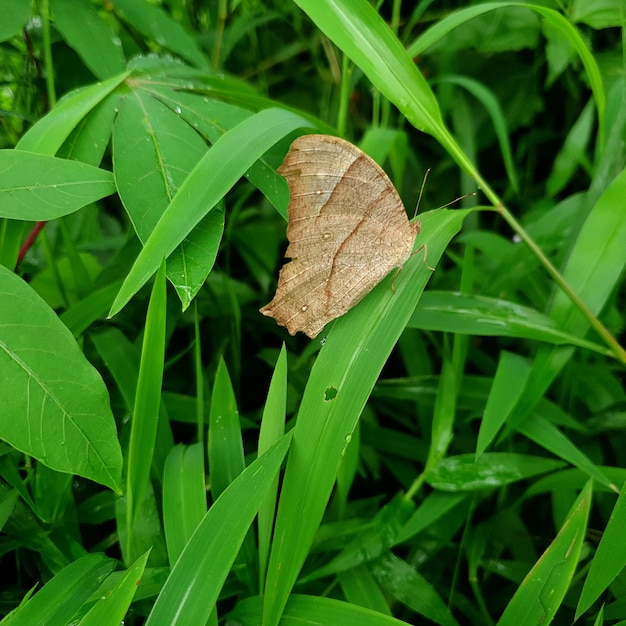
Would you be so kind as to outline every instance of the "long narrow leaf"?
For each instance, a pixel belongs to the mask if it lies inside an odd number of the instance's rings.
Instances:
[[[210,616],[221,589],[259,507],[276,476],[289,445],[291,437],[285,436],[237,477],[221,495],[209,510],[176,563],[153,608],[145,626],[204,624]]]
[[[165,263],[163,262],[155,281],[148,309],[134,409],[128,457],[127,486],[126,490],[129,539],[132,539],[132,529],[142,501],[149,478],[156,438],[164,363],[165,343],[166,300]]]
[[[367,399],[388,356],[406,324],[430,276],[430,272],[419,253],[409,260],[395,279],[390,276],[376,287],[364,300],[333,324],[313,368],[302,400],[294,435],[293,451],[289,458],[281,495],[266,585],[264,624],[271,626],[277,624],[290,592],[310,547],[332,489],[339,463]],[[418,238],[418,244],[428,241],[429,263],[436,264],[447,244],[460,227],[467,212],[441,210],[422,216],[422,234]]]

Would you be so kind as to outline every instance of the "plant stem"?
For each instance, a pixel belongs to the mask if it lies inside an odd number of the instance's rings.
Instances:
[[[42,26],[43,48],[45,63],[45,71],[48,105],[49,109],[53,108],[56,103],[56,96],[54,80],[54,71],[51,47],[50,24],[50,19],[49,4],[48,0],[41,0],[41,14]]]
[[[340,82],[340,99],[337,118],[337,129],[340,135],[341,136],[345,136],[348,115],[348,111],[351,89],[352,63],[346,54],[342,52],[341,84]]]
[[[570,300],[580,311],[613,352],[613,356],[626,365],[626,351],[617,341],[610,332],[592,312],[569,285],[539,247],[504,205],[500,204],[492,209],[499,213],[530,249],[553,279],[559,286]]]
[[[218,9],[218,16],[215,34],[215,44],[213,50],[212,61],[213,69],[217,71],[219,67],[225,24],[228,13],[227,0],[219,0]]]

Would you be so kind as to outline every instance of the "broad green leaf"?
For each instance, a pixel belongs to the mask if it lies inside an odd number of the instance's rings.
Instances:
[[[311,372],[302,400],[294,433],[294,453],[290,454],[282,488],[266,584],[264,619],[267,626],[276,625],[307,554],[331,493],[338,467],[366,401],[388,356],[405,326],[431,274],[420,255],[415,255],[406,262],[403,269],[395,277],[389,276],[349,312],[331,323],[325,332],[326,338]],[[436,264],[450,240],[458,230],[467,212],[439,210],[422,215],[422,232],[416,245],[421,245],[423,236],[428,236],[429,263]]]
[[[83,117],[57,151],[56,156],[67,159],[76,160],[96,166],[100,165],[109,146],[115,119],[119,110],[122,97],[119,90],[108,95]]]
[[[30,3],[23,0],[4,0],[0,4],[0,41],[5,41],[13,36],[18,34],[26,24],[30,14],[31,7]]]
[[[515,453],[486,453],[477,458],[471,454],[464,454],[445,458],[427,474],[427,481],[433,488],[443,491],[472,491],[500,487],[544,473],[563,468],[566,464],[557,460]]]
[[[300,127],[310,126],[303,118],[279,109],[267,109],[246,120],[222,136],[205,155],[183,183],[150,236],[127,277],[110,311],[110,316],[115,315],[158,268],[162,258],[168,257],[175,248],[232,187],[254,162],[281,138]]]
[[[55,20],[55,25],[69,45],[74,49],[97,78],[104,79],[125,70],[125,59],[119,38],[108,26],[107,22],[102,19],[92,4],[85,0],[50,0],[50,7]]]
[[[90,203],[112,194],[115,190],[111,173],[77,161],[73,161],[17,150],[0,150],[0,217],[30,221],[45,221],[57,218],[75,211]]]
[[[155,603],[145,626],[204,624],[210,616],[228,574],[257,512],[277,474],[288,448],[291,438],[288,434],[255,461],[233,481],[213,504],[196,530],[174,567]]]
[[[98,588],[104,580],[115,569],[115,561],[102,554],[87,554],[67,566],[53,578],[24,605],[17,609],[10,617],[6,618],[2,622],[16,626],[23,626],[63,624],[69,624],[85,603]]]
[[[71,334],[54,313],[28,285],[4,267],[0,267],[0,395],[3,399],[3,409],[0,413],[0,437],[16,448],[58,471],[77,474],[104,484],[115,490],[120,491],[122,458],[114,420],[110,410],[107,390],[100,376],[83,355]]]
[[[624,14],[624,6],[621,0],[573,0],[570,10],[570,19],[574,22],[581,22],[590,26],[595,29],[602,29],[623,26]]]
[[[253,115],[253,111],[216,99],[208,99],[195,94],[159,89],[157,85],[149,85],[150,92],[165,104],[190,125],[196,133],[203,135],[209,143],[214,143],[226,132]],[[284,180],[267,161],[265,154],[255,162],[244,175],[254,186],[258,188],[282,215],[286,218],[286,209],[289,198],[288,186]]]
[[[498,626],[534,626],[538,624],[549,625],[560,607],[572,582],[585,537],[591,501],[591,482],[588,482],[580,494],[563,526],[554,540],[535,564],[515,593],[497,623]]]
[[[208,150],[195,129],[183,121],[179,115],[142,91],[137,90],[125,98],[115,122],[113,138],[114,173],[120,197],[141,241],[146,242],[185,179]],[[213,266],[219,248],[224,226],[224,214],[222,210],[213,210],[206,215],[170,256],[167,263],[167,275],[186,309],[201,287]]]
[[[64,96],[47,115],[42,118],[23,135],[16,147],[21,150],[50,155],[55,155],[62,145],[83,119],[91,111],[127,78],[128,73],[123,73],[104,81],[75,90]]]

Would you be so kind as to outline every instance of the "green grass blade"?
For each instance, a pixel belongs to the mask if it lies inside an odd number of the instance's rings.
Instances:
[[[600,130],[602,134],[606,98],[599,68],[593,56],[576,27],[562,15],[553,9],[529,3],[511,2],[487,2],[477,5],[457,10],[435,24],[424,33],[409,47],[407,51],[411,58],[421,55],[431,46],[439,41],[447,34],[467,21],[485,13],[502,8],[513,7],[526,7],[540,14],[557,30],[567,39],[579,56],[585,68],[589,82],[593,92],[600,122]],[[602,139],[599,144],[603,145]]]
[[[407,626],[407,622],[392,617],[366,608],[338,600],[325,597],[316,597],[305,595],[293,595],[288,602],[281,620],[280,626]],[[258,626],[262,607],[262,600],[259,596],[243,600],[230,615],[236,623],[242,626]]]
[[[365,565],[361,565],[339,574],[338,579],[342,592],[348,602],[355,606],[359,606],[367,608],[382,614],[391,616],[392,612],[388,602],[383,592],[369,570]]]
[[[493,441],[504,424],[508,416],[519,399],[530,371],[530,365],[527,360],[520,356],[503,350],[500,356],[492,387],[488,397],[480,427],[476,448],[476,456],[482,454]]]
[[[121,284],[119,281],[98,289],[92,290],[90,294],[67,310],[60,316],[61,320],[65,324],[75,337],[81,335],[92,323],[101,318],[105,317]]]
[[[577,467],[600,484],[616,491],[618,490],[611,482],[581,449],[574,445],[570,439],[553,424],[546,419],[532,414],[516,429],[540,446],[566,461]]]
[[[512,190],[517,194],[519,190],[519,181],[512,154],[507,124],[503,110],[494,93],[484,85],[477,81],[464,76],[452,75],[446,75],[437,82],[453,84],[462,87],[479,101],[490,116],[494,131],[498,139],[503,161]]]
[[[446,332],[484,336],[503,336],[523,338],[559,345],[570,344],[605,354],[608,350],[602,345],[594,343],[563,329],[555,320],[535,309],[510,301],[478,295],[470,295],[459,292],[428,291],[423,296],[409,323],[409,327]]]
[[[295,0],[324,33],[361,69],[372,83],[388,100],[394,104],[413,126],[434,136],[444,147],[465,172],[471,176],[494,204],[499,204],[500,200],[460,147],[444,124],[438,104],[433,93],[410,55],[387,24],[371,5],[364,0]]]
[[[622,571],[626,563],[626,543],[624,539],[624,528],[626,528],[626,482],[624,485],[612,511],[590,566],[577,606],[575,619],[579,618],[599,597]]]
[[[408,522],[415,509],[413,502],[402,495],[398,495],[380,509],[374,517],[338,554],[320,568],[312,572],[301,579],[302,583],[345,571],[377,558],[394,544],[397,536],[402,527]]]
[[[284,344],[279,354],[270,384],[267,398],[264,408],[259,435],[258,454],[262,454],[284,435],[285,427],[287,391],[287,354]],[[271,535],[274,524],[278,484],[278,477],[269,489],[268,493],[259,510],[258,519],[258,539],[259,579],[262,586],[264,584],[270,547]]]
[[[103,595],[82,619],[78,622],[78,626],[116,626],[122,624],[137,590],[146,566],[149,555],[149,550],[134,562],[126,571],[122,572],[114,586]]]
[[[593,314],[598,315],[618,283],[626,265],[624,246],[626,239],[626,213],[624,209],[623,200],[626,195],[626,170],[622,170],[596,202],[578,235],[570,254],[563,275],[566,280]],[[511,416],[511,422],[515,425],[525,417],[544,393],[572,355],[574,349],[545,346],[539,349],[523,393]],[[549,315],[568,333],[583,335],[588,331],[588,321],[563,292],[557,292]]]
[[[395,539],[394,545],[403,543],[420,532],[429,528],[439,520],[452,513],[456,517],[464,517],[459,512],[460,505],[467,502],[468,498],[467,494],[459,493],[432,492],[422,501],[415,512],[399,532]]]
[[[209,424],[208,454],[212,496],[216,499],[243,470],[245,466],[241,427],[233,387],[224,360],[220,357],[217,369],[211,400]]]
[[[428,473],[427,482],[437,490],[453,492],[464,491],[473,491],[504,486],[536,476],[540,474],[557,470],[564,467],[565,463],[557,460],[524,454],[495,452],[482,454],[477,460],[473,454],[464,454],[448,457],[444,459]]]
[[[86,554],[63,569],[24,605],[17,609],[10,618],[5,618],[2,622],[16,626],[32,626],[36,624],[46,625],[71,623],[74,616],[115,567],[115,562],[101,554]]]
[[[294,436],[293,452],[289,457],[281,494],[267,579],[263,624],[267,626],[276,625],[307,554],[333,487],[338,466],[367,399],[388,356],[405,326],[431,273],[424,263],[422,254],[416,254],[395,277],[388,276],[370,294],[348,313],[334,322],[316,361],[307,384],[298,415]],[[429,263],[436,265],[446,246],[460,227],[467,211],[441,210],[422,215],[422,234],[418,238],[418,245],[427,242]]]
[[[168,555],[170,564],[174,564],[200,522],[207,509],[205,482],[203,447],[201,443],[196,443],[189,446],[178,445],[171,450],[165,465],[163,488],[163,522]]]
[[[269,450],[255,461],[230,484],[209,510],[174,566],[146,622],[146,626],[204,624],[210,616],[227,576],[258,510],[277,474],[288,448],[291,437],[286,435]]]
[[[295,0],[324,33],[344,51],[367,76],[374,86],[393,103],[397,104],[410,121],[419,129],[437,136],[443,123],[437,102],[429,86],[393,32],[371,5],[361,0]]]
[[[458,626],[458,622],[453,616],[444,601],[431,584],[413,567],[392,553],[388,553],[372,566],[374,576],[384,591],[433,623],[443,626]]]
[[[158,424],[165,350],[166,298],[165,262],[162,263],[153,287],[147,314],[137,388],[135,397],[129,448],[126,487],[128,526],[129,540],[132,540],[133,527],[143,500],[151,469]]]
[[[507,606],[497,624],[499,626],[535,626],[539,624],[546,625],[550,624],[562,602],[573,578],[584,541],[591,501],[591,482],[588,482],[580,494],[557,536],[530,571]]]

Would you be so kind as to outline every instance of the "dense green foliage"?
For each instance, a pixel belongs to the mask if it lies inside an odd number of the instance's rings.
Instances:
[[[0,526],[3,531],[1,613],[11,625],[322,624],[329,626],[416,624],[526,625],[626,623],[626,428],[623,273],[626,260],[626,11],[623,0],[543,0],[539,3],[333,0],[3,0],[0,4],[0,403]],[[276,171],[294,137],[307,132],[337,134],[353,141],[385,167],[411,215],[420,197],[418,252],[345,315],[331,322],[315,340],[291,335],[257,310],[271,299],[285,246],[288,187]]]

